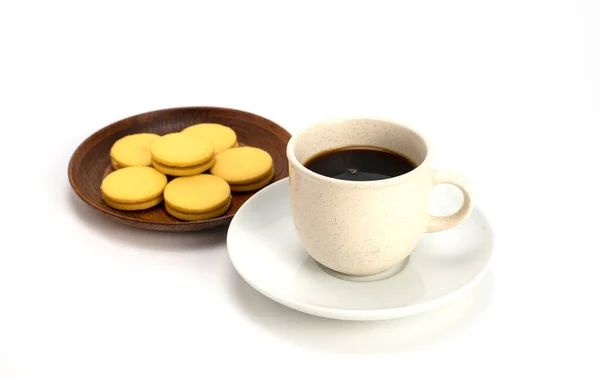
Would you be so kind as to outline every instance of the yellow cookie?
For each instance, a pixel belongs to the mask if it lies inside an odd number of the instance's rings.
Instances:
[[[103,201],[109,206],[115,209],[123,210],[124,211],[128,211],[143,210],[151,208],[159,204],[164,200],[162,195],[152,200],[136,203],[122,203],[114,202],[103,196]]]
[[[196,136],[180,133],[170,133],[159,138],[153,143],[150,150],[152,159],[154,161],[167,166],[178,167],[186,167],[198,165],[208,162],[214,157],[214,149],[210,140]]]
[[[111,148],[110,153],[112,162],[114,162],[113,167],[116,165],[121,168],[133,166],[151,166],[151,158],[150,149],[152,145],[160,136],[152,133],[138,133],[123,137],[116,141]]]
[[[201,221],[210,219],[218,217],[224,214],[228,211],[231,204],[231,196],[226,203],[221,207],[214,210],[202,213],[191,213],[181,212],[174,209],[165,204],[166,211],[174,217],[186,221]]]
[[[253,183],[265,177],[269,172],[273,166],[273,158],[265,151],[256,147],[244,146],[242,147],[237,147],[225,150],[215,156],[216,160],[215,165],[211,168],[210,173],[214,175],[222,178],[230,184],[244,184]]]
[[[120,169],[112,172],[105,177],[101,184],[101,190],[103,197],[115,203],[128,204],[136,204],[152,200],[154,200],[162,194],[167,182],[166,176],[151,167],[135,166]]]
[[[222,178],[207,174],[201,174],[193,176],[175,178],[166,185],[164,192],[165,203],[172,209],[180,212],[191,213],[203,213],[215,210],[223,207],[232,194],[229,185]]]
[[[190,133],[209,140],[213,143],[214,149],[214,153],[216,154],[222,151],[236,146],[237,142],[237,136],[233,129],[224,125],[212,123],[203,123],[190,126],[186,128],[181,132],[185,134]]]
[[[264,178],[252,183],[244,184],[233,184],[230,186],[232,192],[243,192],[254,191],[264,187],[269,184],[272,180],[274,176],[274,169],[272,168],[270,172]]]
[[[157,170],[167,175],[176,176],[191,176],[200,174],[210,169],[216,161],[213,157],[213,159],[206,163],[198,165],[186,167],[179,167],[167,166],[162,164],[155,161],[152,162],[153,167]]]

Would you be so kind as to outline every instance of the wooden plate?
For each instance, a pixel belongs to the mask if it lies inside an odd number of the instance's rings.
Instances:
[[[288,142],[291,137],[287,131],[272,121],[257,115],[238,110],[214,107],[184,107],[160,110],[136,115],[111,124],[91,135],[76,149],[71,158],[68,169],[69,181],[76,194],[87,204],[118,222],[139,228],[163,231],[194,231],[212,228],[229,223],[233,216],[243,203],[249,199],[255,192],[233,194],[232,204],[227,214],[214,219],[202,221],[181,221],[168,214],[162,204],[144,211],[121,211],[110,208],[102,200],[100,189],[102,179],[112,171],[110,160],[110,150],[115,141],[128,134],[144,132],[151,132],[161,135],[180,131],[188,126],[199,123],[218,123],[229,126],[237,133],[239,144],[260,147],[270,153],[274,160],[275,174],[273,182],[288,177],[288,163],[285,151]]]

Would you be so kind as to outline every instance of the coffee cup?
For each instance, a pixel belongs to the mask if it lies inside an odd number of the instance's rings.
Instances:
[[[291,212],[297,235],[306,252],[322,266],[342,275],[362,277],[380,274],[407,261],[424,233],[439,232],[456,226],[468,217],[473,205],[469,181],[457,172],[432,169],[431,164],[431,147],[425,138],[414,129],[392,121],[362,118],[331,119],[311,125],[292,136],[287,147],[289,166]],[[428,213],[431,188],[440,184],[452,184],[462,192],[463,200],[461,207],[452,215],[434,216]]]

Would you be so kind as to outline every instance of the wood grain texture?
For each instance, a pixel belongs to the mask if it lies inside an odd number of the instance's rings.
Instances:
[[[291,135],[284,128],[265,118],[254,114],[238,110],[215,107],[183,107],[160,110],[136,115],[116,122],[98,131],[86,139],[74,152],[68,165],[68,176],[72,188],[81,200],[98,211],[118,222],[138,228],[161,231],[180,232],[202,230],[228,224],[238,209],[256,192],[240,193],[233,193],[232,205],[226,214],[215,219],[203,221],[181,221],[169,215],[161,204],[150,209],[141,211],[121,211],[110,208],[102,200],[100,186],[103,178],[112,171],[110,160],[110,150],[115,141],[129,134],[145,132],[155,133],[161,135],[180,131],[190,125],[201,123],[219,123],[230,127],[236,132],[240,145],[247,145],[261,148],[270,153],[274,160],[275,174],[273,182],[288,177],[288,163],[285,150]]]

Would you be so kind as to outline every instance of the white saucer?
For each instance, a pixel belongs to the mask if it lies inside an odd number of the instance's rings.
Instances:
[[[229,255],[234,267],[244,280],[259,292],[277,302],[296,310],[321,317],[348,320],[380,320],[400,317],[421,312],[443,304],[470,287],[483,277],[490,263],[493,247],[493,232],[482,211],[475,207],[470,217],[458,226],[442,232],[425,234],[403,269],[393,276],[376,281],[364,282],[351,281],[332,276],[311,258],[302,247],[295,233],[290,211],[288,192],[289,180],[283,179],[259,191],[238,210],[228,229],[227,244]],[[453,192],[443,193],[436,191],[432,196],[431,214],[444,214],[458,208],[460,197],[452,196]]]

